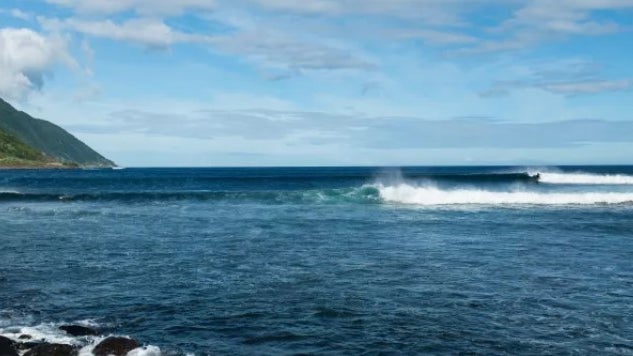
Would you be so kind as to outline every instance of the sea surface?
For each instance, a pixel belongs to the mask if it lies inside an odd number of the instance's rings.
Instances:
[[[22,332],[51,341],[75,343],[88,355],[95,339],[66,337],[57,327],[65,323],[92,325],[107,334],[131,336],[148,347],[142,352],[153,355],[283,355],[306,354],[347,355],[479,354],[486,355],[633,355],[633,166],[605,167],[224,168],[192,169],[48,170],[0,171],[0,334],[15,338]]]

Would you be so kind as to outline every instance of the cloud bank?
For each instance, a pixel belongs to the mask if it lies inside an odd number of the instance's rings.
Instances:
[[[311,144],[332,144],[384,149],[505,148],[549,148],[576,147],[591,143],[610,142],[633,142],[633,121],[578,120],[556,121],[536,123],[507,122],[476,118],[459,118],[447,120],[432,120],[409,117],[369,117],[312,112],[261,110],[233,110],[229,111],[201,110],[187,114],[177,113],[160,113],[136,110],[127,110],[111,113],[108,125],[77,125],[70,128],[78,132],[94,134],[118,134],[133,133],[157,136],[208,139],[237,137],[249,140],[295,142],[307,142]]]

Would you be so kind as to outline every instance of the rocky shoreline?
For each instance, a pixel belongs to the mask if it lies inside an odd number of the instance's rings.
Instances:
[[[30,334],[20,334],[15,337],[11,338],[4,336],[0,336],[0,356],[77,356],[80,354],[85,355],[86,346],[75,344],[49,343],[44,340],[35,340]],[[58,328],[70,337],[90,338],[101,338],[91,350],[91,354],[97,356],[123,356],[127,355],[134,350],[145,351],[136,340],[127,337],[115,336],[102,336],[96,329],[80,325],[63,325]]]

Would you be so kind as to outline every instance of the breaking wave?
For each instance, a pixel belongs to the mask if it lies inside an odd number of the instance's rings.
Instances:
[[[584,205],[607,204],[624,204],[633,203],[633,192],[586,191],[576,192],[552,192],[520,189],[503,191],[474,188],[440,188],[435,186],[401,182],[389,184],[380,183],[364,185],[356,188],[336,189],[277,191],[225,192],[221,191],[199,192],[112,192],[85,194],[46,194],[0,193],[0,202],[52,202],[67,203],[76,202],[137,203],[169,201],[197,201],[208,202],[280,204],[338,204],[342,203],[361,204],[375,204],[386,203],[422,205],[428,206],[437,205],[466,205],[470,204],[489,205]]]
[[[558,192],[554,193],[530,191],[496,191],[477,189],[452,189],[446,190],[428,186],[418,186],[402,183],[395,185],[377,185],[380,195],[384,202],[430,206],[435,205],[465,205],[469,204],[490,205],[585,205],[608,204],[622,204],[633,203],[633,192],[628,193],[610,192]]]
[[[251,189],[237,190],[230,189],[226,190],[161,190],[157,189],[143,190],[117,190],[75,189],[64,192],[53,192],[49,190],[20,192],[12,189],[0,189],[0,202],[53,202],[57,203],[92,202],[131,204],[154,202],[169,202],[190,201],[232,203],[289,204],[405,204],[429,206],[440,205],[596,205],[633,203],[633,190],[622,187],[608,187],[614,185],[633,185],[633,176],[620,174],[567,173],[555,172],[528,172],[514,173],[452,174],[424,174],[404,177],[400,176],[379,178],[372,183],[356,183],[352,186],[340,188],[286,189],[289,185],[274,186],[264,190],[255,185]],[[556,187],[556,185],[601,186],[597,187]]]
[[[614,174],[600,175],[602,174],[578,173],[556,173],[544,172],[539,174],[538,182],[542,183],[553,184],[567,184],[590,185],[633,185],[633,176],[628,175]]]

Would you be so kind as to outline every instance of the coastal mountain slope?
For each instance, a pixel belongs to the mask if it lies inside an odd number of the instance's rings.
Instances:
[[[60,127],[44,120],[36,119],[25,113],[17,110],[4,100],[0,98],[0,133],[5,153],[0,148],[0,158],[4,157],[6,161],[10,157],[30,161],[34,163],[43,163],[48,166],[55,162],[60,165],[69,166],[100,167],[112,167],[116,165],[98,153],[69,133]],[[33,155],[34,153],[42,155],[38,157]]]
[[[56,166],[63,165],[59,162],[56,162],[55,160],[32,148],[27,145],[13,136],[1,130],[0,131],[0,167],[21,167]]]

